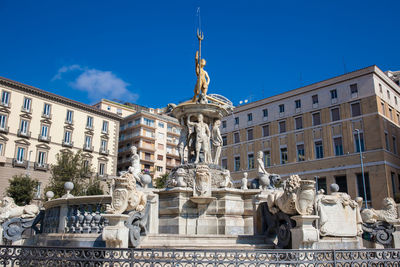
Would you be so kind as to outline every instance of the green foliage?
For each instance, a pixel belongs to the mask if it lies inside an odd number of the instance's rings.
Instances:
[[[165,188],[166,184],[166,181],[169,175],[169,173],[166,173],[162,175],[157,178],[156,177],[155,183],[155,187],[158,188]]]
[[[8,196],[13,198],[16,204],[21,206],[29,204],[34,197],[35,192],[38,185],[38,181],[29,177],[30,176],[22,174],[20,175],[16,175],[11,179],[9,179],[9,186],[6,191]]]
[[[74,188],[70,193],[75,196],[79,196],[91,194],[103,194],[100,185],[100,180],[94,178],[88,179],[93,173],[92,167],[89,163],[86,167],[84,163],[85,159],[82,155],[82,151],[78,151],[77,153],[73,154],[74,153],[62,152],[57,155],[57,160],[56,164],[51,166],[51,171],[52,177],[51,177],[49,185],[45,188],[45,192],[50,191],[54,191],[54,198],[58,198],[65,194],[64,186],[65,182],[69,181],[74,183]]]

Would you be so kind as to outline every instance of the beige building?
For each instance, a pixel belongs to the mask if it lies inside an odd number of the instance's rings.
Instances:
[[[260,150],[264,152],[264,163],[269,172],[281,174],[284,178],[297,172],[301,177],[318,180],[317,186],[329,192],[329,184],[338,183],[340,188],[354,197],[359,196],[364,197],[363,182],[360,160],[360,147],[363,152],[364,177],[368,201],[375,207],[380,207],[381,200],[387,196],[393,196],[400,193],[400,142],[400,87],[376,66],[365,68],[251,103],[237,107],[233,114],[223,119],[221,129],[224,142],[221,164],[230,170],[234,179],[241,179],[247,170],[250,178],[257,177],[256,153]]]
[[[118,171],[127,170],[130,165],[130,159],[131,153],[130,148],[133,144],[137,147],[140,158],[141,166],[142,170],[150,173],[153,178],[158,178],[159,176],[171,171],[171,169],[180,164],[177,146],[180,133],[180,125],[176,119],[165,114],[163,109],[157,109],[149,108],[129,103],[125,104],[121,104],[113,101],[103,99],[94,106],[103,109],[108,110],[114,113],[120,114],[123,119],[120,126],[119,144],[118,153]]]
[[[74,151],[83,150],[83,154],[86,159],[85,164],[91,164],[96,175],[103,177],[116,174],[119,127],[120,117],[109,112],[99,110],[91,106],[50,93],[43,90],[4,78],[0,78],[0,194],[3,194],[8,186],[8,179],[17,174],[29,173],[31,177],[39,180],[42,190],[47,183],[51,175],[49,169],[50,165],[56,163],[56,154],[62,151]]]

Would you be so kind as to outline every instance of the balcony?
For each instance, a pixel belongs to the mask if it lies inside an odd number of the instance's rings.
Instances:
[[[96,177],[104,181],[106,181],[108,178],[108,174],[101,174],[97,173]]]
[[[43,136],[40,134],[39,133],[38,138],[39,141],[49,143],[51,141],[51,137],[49,136]]]
[[[65,123],[65,124],[69,125],[73,125],[73,121],[71,120],[67,120],[66,118]]]
[[[35,162],[34,165],[34,169],[37,170],[44,171],[48,171],[49,169],[49,165],[45,163],[41,163]]]
[[[102,128],[101,133],[104,134],[108,135],[109,134],[107,129],[105,132]]]
[[[44,114],[43,112],[42,117],[43,118],[48,119],[52,119],[52,114]]]
[[[32,114],[32,108],[27,109],[22,106],[21,108],[21,112]]]
[[[67,147],[72,148],[74,143],[72,142],[67,142],[63,141],[62,144],[63,147]]]
[[[168,157],[172,157],[178,159],[180,159],[180,157],[178,153],[168,152],[167,150],[166,154]]]
[[[0,102],[0,106],[8,108],[11,108],[11,103],[10,102],[6,103],[4,102]]]
[[[9,132],[9,127],[7,126],[8,127],[0,128],[0,133],[8,134]]]
[[[31,132],[22,132],[20,128],[17,133],[17,135],[18,137],[29,138],[31,137]]]
[[[99,154],[107,156],[109,155],[109,150],[104,148],[100,148],[99,153]]]
[[[93,146],[84,145],[83,148],[83,150],[89,152],[93,152],[94,148]]]
[[[92,130],[90,131],[94,130],[94,127],[93,126],[86,125],[86,127],[84,127],[88,130]]]
[[[24,160],[20,161],[14,158],[12,162],[12,166],[15,167],[24,168],[26,169],[28,165],[28,161]]]

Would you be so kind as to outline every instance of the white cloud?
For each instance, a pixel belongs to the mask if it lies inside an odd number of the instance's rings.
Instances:
[[[69,83],[72,88],[80,90],[88,93],[88,98],[92,101],[98,101],[102,98],[111,99],[121,99],[121,100],[134,102],[138,99],[138,95],[129,91],[127,87],[131,85],[120,78],[110,71],[105,71],[83,67],[76,65],[65,66],[59,69],[57,74],[54,76],[53,80],[61,79],[61,75],[64,73],[73,71],[77,70],[81,72],[75,79],[75,80]]]

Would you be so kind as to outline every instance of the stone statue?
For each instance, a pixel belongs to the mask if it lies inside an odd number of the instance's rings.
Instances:
[[[242,182],[241,187],[242,190],[246,190],[248,189],[247,182],[248,184],[248,180],[247,176],[248,178],[248,173],[246,172],[244,172],[243,176],[244,174],[244,176],[241,181]]]
[[[178,152],[180,157],[181,163],[182,164],[184,164],[185,160],[185,149],[188,143],[188,128],[184,125],[184,121],[182,117],[181,124],[182,128],[180,132],[180,135],[178,143]]]
[[[39,212],[39,207],[35,205],[30,205],[20,206],[16,205],[12,197],[4,197],[2,201],[1,200],[0,215],[0,224],[11,218],[19,217],[24,219],[27,218],[34,218]]]
[[[199,96],[199,101],[201,97],[204,99],[206,95],[208,90],[208,86],[210,82],[210,79],[207,72],[204,69],[204,68],[206,64],[206,60],[201,58],[201,41],[203,40],[204,36],[201,32],[197,31],[197,37],[199,41],[199,51],[196,52],[195,60],[196,72],[197,80],[194,91],[194,96],[192,100],[192,102],[196,102],[197,96]]]
[[[230,171],[228,170],[224,170],[222,174],[224,178],[224,179],[220,185],[220,187],[225,188],[233,188],[233,184],[231,180],[230,173]]]
[[[298,189],[302,188],[301,187],[301,178],[297,175],[291,175],[288,179],[283,182],[283,190],[270,190],[272,191],[267,197],[267,203],[269,211],[273,214],[275,214],[280,211],[286,214],[291,215],[295,215],[299,213],[296,209],[296,205]]]
[[[214,164],[218,165],[221,152],[222,144],[223,142],[222,137],[220,131],[220,126],[221,122],[220,120],[216,120],[214,123],[212,130],[211,137],[212,144],[214,149]]]
[[[184,178],[187,174],[185,170],[185,169],[182,168],[178,168],[176,172],[176,186],[179,187],[187,187],[187,183],[184,180]]]
[[[132,174],[135,181],[139,183],[140,184],[142,184],[141,177],[141,171],[140,158],[138,154],[137,155],[137,150],[136,146],[132,146],[131,149],[131,165],[128,169],[128,172]]]
[[[365,223],[375,223],[378,221],[383,221],[389,223],[400,223],[400,219],[398,215],[395,201],[391,198],[389,197],[385,197],[382,202],[383,206],[383,210],[367,209],[362,210],[361,214],[362,220]]]
[[[281,179],[279,175],[277,174],[271,174],[266,171],[264,164],[264,153],[261,151],[260,150],[257,154],[258,171],[259,177],[260,189],[265,190],[269,188],[274,188],[274,183],[271,183],[271,182],[272,177],[275,181],[279,181]]]
[[[200,151],[202,148],[204,155],[204,162],[206,163],[210,163],[212,162],[211,158],[210,147],[210,132],[209,128],[207,124],[203,122],[203,115],[199,113],[198,117],[198,121],[197,123],[193,122],[190,121],[190,114],[187,119],[187,124],[189,127],[193,126],[195,130],[195,151],[196,157],[194,162],[195,164],[199,163]]]

